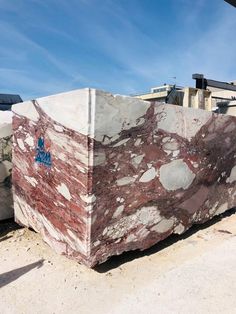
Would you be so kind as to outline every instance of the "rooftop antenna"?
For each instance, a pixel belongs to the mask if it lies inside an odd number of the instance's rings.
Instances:
[[[174,79],[174,85],[176,85],[176,78],[178,77],[174,76],[169,78]]]

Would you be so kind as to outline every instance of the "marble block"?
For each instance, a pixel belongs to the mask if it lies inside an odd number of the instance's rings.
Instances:
[[[13,217],[13,203],[11,185],[12,158],[12,113],[8,111],[0,111],[0,220],[7,219]]]
[[[26,102],[13,106],[13,127],[14,131],[13,158],[14,205],[16,221],[41,233],[45,241],[58,252],[78,260],[91,267],[106,260],[110,256],[134,249],[146,249],[173,233],[181,234],[194,224],[202,223],[236,205],[236,117],[217,114],[198,109],[185,108],[172,105],[146,102],[135,98],[115,95],[93,89],[82,89]]]

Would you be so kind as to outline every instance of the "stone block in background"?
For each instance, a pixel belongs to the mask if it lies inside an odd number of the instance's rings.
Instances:
[[[14,204],[16,221],[23,225],[31,227],[40,232],[47,243],[59,252],[76,259],[91,267],[106,260],[110,256],[129,250],[148,248],[173,233],[181,234],[192,225],[204,222],[236,205],[236,117],[216,114],[202,110],[183,108],[179,106],[151,103],[129,97],[117,96],[92,89],[83,89],[30,101],[13,107],[14,151],[13,160]]]
[[[0,220],[7,219],[13,217],[13,203],[11,185],[12,158],[12,112],[8,111],[0,111]]]

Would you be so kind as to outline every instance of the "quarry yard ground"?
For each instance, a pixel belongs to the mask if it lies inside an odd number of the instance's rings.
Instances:
[[[117,314],[186,313],[236,313],[236,215],[234,209],[204,225],[194,227],[182,236],[173,236],[149,249],[142,252],[137,251],[125,253],[120,256],[112,258],[107,262],[93,270],[63,256],[58,255],[42,241],[40,235],[30,230],[21,228],[11,221],[0,222],[0,314],[7,314],[66,313],[91,314]]]

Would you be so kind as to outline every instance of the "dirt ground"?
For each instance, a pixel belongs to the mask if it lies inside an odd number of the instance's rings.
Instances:
[[[194,227],[183,236],[174,236],[143,252],[135,251],[126,253],[112,258],[104,264],[99,266],[94,270],[88,268],[53,252],[41,239],[40,235],[30,230],[19,227],[11,221],[0,222],[0,314],[35,314],[39,313],[96,314],[126,314],[179,313],[183,314],[198,313],[236,313],[236,217],[235,210],[231,210],[226,214],[200,227]]]

